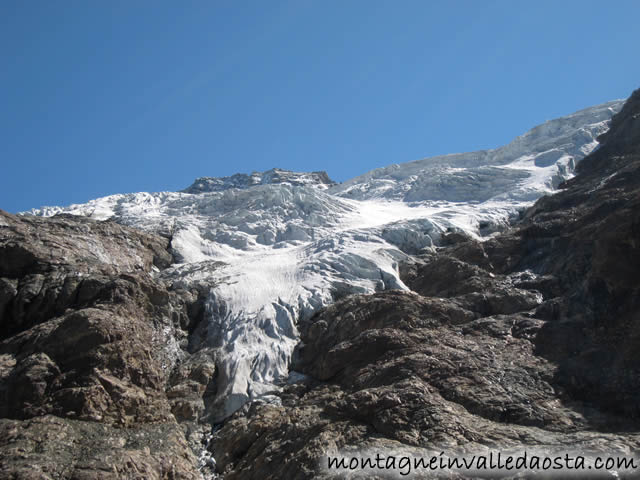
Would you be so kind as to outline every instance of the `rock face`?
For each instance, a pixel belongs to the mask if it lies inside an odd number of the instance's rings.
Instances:
[[[178,361],[185,357],[179,341],[185,343],[198,293],[168,291],[151,273],[171,263],[167,240],[112,223],[60,216],[53,219],[21,218],[0,211],[0,474],[1,478],[66,479],[118,478],[181,479],[199,478],[197,460],[189,447],[185,428],[176,421],[198,417],[187,407],[189,395],[174,394],[179,388],[196,390],[199,402],[212,374],[202,362],[196,375],[170,375]]]
[[[482,243],[457,233],[444,236],[437,252],[416,257],[402,266],[402,279],[413,293],[394,291],[345,298],[300,324],[301,339],[291,368],[308,376],[283,388],[280,404],[255,404],[226,423],[214,436],[211,446],[225,479],[328,478],[332,475],[318,467],[329,450],[376,451],[387,449],[464,449],[536,447],[553,451],[568,449],[639,452],[640,402],[640,250],[640,91],[636,91],[612,122],[610,131],[600,139],[604,144],[578,166],[578,176],[562,185],[561,193],[538,200],[515,227]],[[460,478],[449,472],[445,478]]]

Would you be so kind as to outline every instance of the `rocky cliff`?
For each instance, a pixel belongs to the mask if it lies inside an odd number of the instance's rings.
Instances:
[[[179,427],[177,420],[190,420],[198,406],[189,403],[194,396],[200,403],[212,373],[206,360],[190,371],[183,352],[192,317],[197,318],[198,292],[170,291],[152,276],[153,271],[167,267],[172,260],[166,239],[112,223],[62,216],[51,219],[18,217],[0,211],[0,477],[22,479],[163,478],[198,479],[198,461],[188,443],[189,427]]]

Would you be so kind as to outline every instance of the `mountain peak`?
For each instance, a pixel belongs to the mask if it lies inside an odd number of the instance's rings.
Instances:
[[[249,174],[240,173],[225,177],[201,177],[196,179],[193,184],[182,192],[196,194],[210,192],[216,192],[233,188],[240,189],[245,189],[256,185],[273,184],[289,184],[295,186],[309,186],[321,189],[325,189],[335,184],[325,171],[305,172],[296,172],[288,170],[276,168],[271,169],[263,172],[253,172]]]

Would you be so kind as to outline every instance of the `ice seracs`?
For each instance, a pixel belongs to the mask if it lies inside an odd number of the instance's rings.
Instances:
[[[231,188],[247,188],[258,185],[271,184],[285,184],[297,186],[308,186],[320,189],[325,189],[334,184],[326,172],[322,171],[308,173],[304,172],[294,172],[281,169],[275,168],[264,172],[254,172],[248,175],[240,173],[227,177],[203,177],[196,179],[194,183],[183,192],[188,193],[199,193],[219,191],[225,190]]]
[[[177,264],[158,274],[176,286],[195,284],[209,288],[208,312],[209,324],[199,343],[217,348],[217,397],[209,412],[213,421],[222,420],[251,399],[261,397],[287,379],[290,357],[298,339],[297,322],[344,295],[390,289],[407,289],[398,276],[398,264],[408,255],[437,245],[441,233],[452,228],[480,238],[507,225],[511,216],[544,194],[552,193],[559,183],[571,177],[576,164],[597,146],[596,137],[607,130],[610,117],[622,107],[623,101],[615,101],[541,124],[503,147],[491,150],[441,156],[378,169],[337,185],[324,172],[300,173],[277,169],[222,178],[202,177],[182,192],[139,193],[115,195],[68,207],[45,207],[30,213],[47,216],[62,212],[116,221],[169,236]]]

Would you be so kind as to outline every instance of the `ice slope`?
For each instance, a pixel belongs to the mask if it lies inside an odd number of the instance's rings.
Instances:
[[[496,149],[439,156],[402,164],[376,169],[329,189],[331,193],[345,197],[359,199],[385,198],[413,202],[438,199],[456,202],[485,201],[502,194],[502,198],[518,201],[531,201],[549,192],[571,174],[576,162],[597,147],[596,137],[606,130],[609,117],[621,109],[622,101],[614,101],[579,111],[571,115],[545,122],[513,140],[507,145]]]
[[[210,290],[207,306],[209,322],[200,339],[203,344],[217,349],[218,393],[210,412],[213,422],[224,419],[251,399],[263,398],[287,377],[290,358],[298,337],[296,322],[344,295],[391,289],[407,289],[398,276],[398,263],[408,255],[437,244],[441,233],[449,229],[458,229],[480,238],[503,227],[516,212],[570,177],[577,162],[597,146],[596,136],[606,131],[610,117],[621,108],[623,100],[586,109],[569,116],[544,123],[498,149],[436,157],[375,170],[337,186],[324,173],[299,173],[280,170],[221,178],[204,177],[182,192],[139,193],[114,195],[67,207],[45,207],[30,213],[47,216],[62,212],[116,221],[169,236],[177,264],[158,274],[176,286],[204,285]]]

